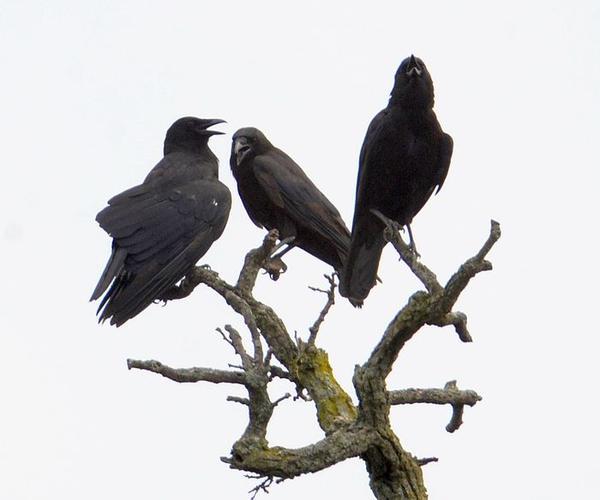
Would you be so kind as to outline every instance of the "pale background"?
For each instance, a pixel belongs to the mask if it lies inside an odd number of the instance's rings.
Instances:
[[[474,344],[460,344],[451,328],[423,330],[403,349],[389,380],[389,388],[441,386],[451,378],[483,395],[484,401],[465,412],[465,425],[452,436],[444,431],[451,409],[426,406],[392,409],[393,424],[404,446],[418,456],[437,456],[441,461],[423,469],[431,499],[599,499],[598,374],[597,205],[600,61],[599,2],[426,2],[256,2],[30,2],[3,0],[0,6],[0,139],[3,154],[0,205],[0,251],[3,263],[0,302],[0,499],[244,499],[254,483],[219,461],[246,426],[245,408],[225,401],[227,394],[243,394],[241,388],[203,384],[180,385],[149,373],[126,370],[125,358],[155,358],[174,366],[224,367],[236,359],[214,330],[228,322],[241,324],[218,296],[201,286],[188,300],[150,308],[119,330],[94,322],[95,305],[86,302],[109,255],[109,240],[93,219],[109,197],[139,182],[160,158],[165,130],[184,114],[227,119],[226,135],[210,141],[221,162],[221,179],[233,190],[234,202],[227,231],[202,260],[233,281],[246,249],[257,245],[264,234],[250,223],[238,198],[228,164],[230,136],[239,126],[256,126],[297,161],[351,222],[358,154],[368,122],[386,104],[396,67],[411,52],[425,60],[436,86],[436,113],[456,145],[445,188],[421,211],[413,226],[423,260],[444,280],[485,241],[491,217],[501,222],[504,235],[490,255],[495,271],[477,276],[456,306],[468,314]],[[320,332],[319,343],[328,350],[339,380],[350,391],[354,364],[363,363],[391,316],[420,285],[388,247],[380,271],[385,283],[375,288],[362,311],[340,299]],[[305,336],[324,301],[306,285],[322,285],[327,266],[296,250],[286,259],[291,270],[276,284],[261,276],[255,295],[278,310],[291,330]],[[333,487],[339,498],[371,498],[364,464],[358,459],[273,487],[269,499],[324,498]],[[302,446],[320,438],[311,404],[287,401],[277,408],[269,436],[272,445]],[[275,398],[290,389],[283,383],[273,394]]]

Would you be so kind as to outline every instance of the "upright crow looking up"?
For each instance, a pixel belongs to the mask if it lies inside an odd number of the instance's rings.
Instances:
[[[330,265],[339,273],[343,268],[350,244],[350,234],[338,211],[322,192],[318,189],[297,164],[285,153],[271,144],[262,132],[255,128],[242,128],[235,133],[233,138],[230,163],[233,174],[236,179],[240,196],[250,218],[259,227],[264,227],[269,230],[277,229],[282,240],[293,238],[286,251],[297,246]]]
[[[375,282],[381,253],[385,243],[383,236],[384,225],[372,211],[377,211],[400,224],[408,227],[412,248],[416,252],[410,226],[414,216],[421,210],[436,188],[441,189],[447,174],[453,149],[452,137],[442,131],[433,109],[434,93],[432,80],[422,60],[411,56],[402,62],[395,75],[395,81],[387,107],[378,113],[369,125],[360,154],[351,247],[340,285],[340,293],[355,303],[361,303],[368,295]]]
[[[227,221],[231,205],[231,196],[228,188],[218,180],[218,160],[208,146],[209,136],[222,133],[207,129],[211,126],[225,121],[217,119],[204,119],[185,117],[176,121],[167,132],[164,144],[164,157],[151,171],[142,184],[127,190],[109,200],[108,206],[98,213],[96,219],[102,228],[113,238],[111,255],[90,300],[96,300],[107,290],[98,309],[100,322],[110,318],[110,323],[118,327],[141,312],[180,280],[208,250],[214,241],[221,236]]]

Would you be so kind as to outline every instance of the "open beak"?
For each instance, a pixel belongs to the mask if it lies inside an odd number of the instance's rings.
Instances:
[[[206,130],[210,127],[219,124],[223,123],[227,123],[225,120],[221,119],[205,119],[202,124],[204,129],[205,134],[210,135],[222,135],[226,133],[224,132],[217,131],[211,130]]]
[[[414,56],[415,55],[411,55],[410,60],[408,64],[406,74],[410,77],[417,76],[421,76],[422,72],[422,71],[418,66],[418,64]]]

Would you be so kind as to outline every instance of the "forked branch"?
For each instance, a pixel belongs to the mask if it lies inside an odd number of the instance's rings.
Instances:
[[[366,462],[374,495],[380,499],[398,498],[420,500],[427,497],[420,466],[438,460],[434,458],[417,459],[403,449],[390,424],[389,413],[392,405],[420,403],[452,405],[452,418],[446,429],[451,433],[460,426],[465,405],[472,406],[482,399],[475,391],[459,390],[454,382],[447,383],[443,389],[411,389],[387,391],[386,380],[401,349],[424,325],[453,326],[462,342],[471,341],[466,315],[452,309],[461,292],[475,275],[492,268],[486,256],[500,236],[499,225],[493,221],[489,237],[475,256],[465,262],[443,287],[435,274],[421,262],[399,235],[397,224],[376,213],[385,226],[385,235],[426,290],[414,293],[389,324],[367,360],[356,369],[353,382],[359,402],[358,407],[336,380],[326,352],[315,345],[318,333],[335,300],[335,277],[327,276],[329,290],[314,289],[327,295],[327,301],[313,325],[307,343],[292,337],[284,323],[272,308],[254,298],[253,291],[260,269],[273,269],[268,262],[277,247],[277,231],[269,232],[261,246],[248,252],[236,284],[231,286],[208,267],[195,267],[163,300],[171,300],[188,296],[201,282],[218,293],[234,311],[243,317],[253,349],[252,355],[244,347],[241,334],[228,324],[222,334],[241,359],[241,365],[234,370],[218,370],[207,368],[171,368],[157,361],[128,360],[128,367],[154,372],[178,382],[202,382],[243,384],[248,392],[248,397],[229,396],[229,400],[248,407],[249,423],[243,434],[233,445],[231,456],[221,459],[233,468],[253,473],[263,480],[251,493],[265,492],[275,477],[284,479],[324,469],[351,457],[359,456]],[[298,449],[270,446],[266,439],[267,428],[275,408],[289,393],[272,402],[266,389],[274,378],[286,379],[295,385],[296,391],[315,406],[317,420],[325,435],[321,440]],[[263,351],[263,341],[267,348],[267,355]]]

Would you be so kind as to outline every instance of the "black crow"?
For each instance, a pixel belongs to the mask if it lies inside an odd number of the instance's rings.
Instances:
[[[240,196],[250,218],[259,227],[263,227],[268,230],[277,229],[281,240],[291,240],[286,251],[297,246],[330,265],[339,273],[343,268],[350,244],[350,233],[336,208],[306,175],[302,169],[285,153],[271,144],[262,132],[255,128],[242,128],[233,135],[230,163],[233,174],[236,179]]]
[[[214,241],[221,236],[227,221],[231,205],[230,190],[218,180],[218,160],[208,146],[209,136],[222,133],[207,128],[225,121],[217,119],[204,119],[185,117],[178,120],[168,129],[164,144],[164,157],[150,172],[143,183],[114,196],[96,218],[101,227],[113,238],[111,255],[90,300],[96,300],[107,290],[98,309],[99,321],[110,319],[110,323],[118,327],[141,312],[180,280],[208,250]]]
[[[412,56],[403,61],[398,69],[388,105],[374,117],[368,128],[360,154],[351,247],[340,285],[340,293],[357,303],[362,302],[375,284],[377,271],[382,250],[385,245],[382,222],[372,211],[377,211],[401,225],[408,227],[412,249],[416,251],[409,224],[425,204],[436,188],[441,189],[447,174],[453,149],[452,137],[443,132],[433,111],[434,99],[433,82],[423,61]]]

